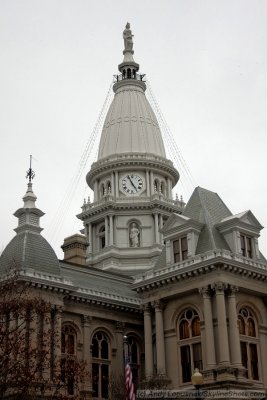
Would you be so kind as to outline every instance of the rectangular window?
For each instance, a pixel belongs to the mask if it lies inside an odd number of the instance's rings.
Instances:
[[[183,382],[190,382],[191,380],[191,362],[190,351],[190,347],[188,344],[187,346],[183,346],[180,348],[181,352],[181,356],[182,374],[182,378]]]
[[[259,380],[258,367],[257,347],[256,345],[257,344],[250,343],[249,345],[250,355],[251,373],[251,378],[254,380]]]
[[[187,237],[183,237],[174,241],[173,242],[173,247],[174,263],[179,262],[184,260],[187,259],[188,255],[188,246]]]
[[[200,370],[202,370],[202,356],[201,343],[196,343],[194,344],[193,345],[193,357],[194,369],[197,368]]]
[[[240,236],[241,252],[244,257],[252,258],[253,257],[252,250],[252,238],[241,234]]]

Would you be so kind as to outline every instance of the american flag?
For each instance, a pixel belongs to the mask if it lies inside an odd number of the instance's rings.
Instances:
[[[126,400],[135,400],[134,386],[132,378],[132,372],[129,363],[127,363],[125,369],[125,376],[126,394]]]

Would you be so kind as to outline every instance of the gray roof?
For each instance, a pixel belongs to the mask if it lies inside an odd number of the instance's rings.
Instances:
[[[230,250],[229,247],[223,237],[214,225],[223,219],[232,215],[231,212],[218,195],[218,194],[200,187],[196,187],[183,212],[183,215],[198,221],[205,225],[200,235],[196,251],[196,255],[214,249],[223,249]]]
[[[127,301],[127,299],[138,299],[138,294],[134,292],[131,288],[133,281],[133,279],[124,275],[108,271],[104,271],[91,267],[81,267],[69,264],[61,260],[60,264],[61,270],[61,274],[72,282],[78,289],[81,293],[84,288],[84,293],[89,292],[97,297],[101,294],[101,298],[111,297],[115,300],[120,298],[121,301]]]
[[[46,239],[37,232],[24,230],[23,232],[17,234],[9,243],[4,250],[0,258],[0,274],[8,272],[11,268],[22,269],[32,269],[48,275],[60,275],[60,269],[58,260],[56,254]]]

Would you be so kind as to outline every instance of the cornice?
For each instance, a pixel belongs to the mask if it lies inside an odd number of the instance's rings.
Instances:
[[[174,180],[175,185],[179,178],[179,174],[173,165],[171,161],[162,157],[151,154],[125,153],[121,154],[107,157],[108,158],[101,159],[96,162],[92,164],[91,169],[86,176],[86,180],[89,186],[93,189],[93,183],[96,178],[107,172],[117,170],[122,170],[126,167],[137,167],[153,169],[164,171],[170,175]]]
[[[172,265],[157,271],[150,270],[142,275],[137,276],[131,288],[139,292],[144,292],[168,285],[168,284],[176,282],[190,279],[194,277],[202,276],[213,271],[226,271],[239,276],[259,281],[267,281],[267,265],[265,264],[250,260],[242,259],[236,255],[228,252],[221,251],[209,252],[197,257],[189,259],[181,263]]]
[[[117,213],[119,211],[137,210],[138,211],[142,210],[146,210],[165,211],[168,213],[181,213],[183,208],[176,204],[175,201],[164,198],[160,199],[155,199],[149,197],[145,198],[140,197],[128,198],[124,200],[121,198],[116,198],[111,195],[106,195],[99,201],[92,203],[87,203],[82,206],[82,212],[77,215],[77,218],[84,220],[88,218],[98,214],[107,215],[111,212]]]

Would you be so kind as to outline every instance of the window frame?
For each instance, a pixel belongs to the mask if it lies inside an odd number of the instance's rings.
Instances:
[[[188,259],[188,239],[187,235],[183,235],[179,237],[174,239],[172,242],[172,252],[173,262],[176,263],[184,261]],[[183,243],[186,243],[186,246],[184,247]],[[178,259],[178,260],[176,259],[177,257]]]
[[[95,331],[92,337],[91,343],[92,359],[92,389],[93,391],[94,384],[93,380],[94,380],[93,372],[94,366],[97,366],[98,372],[97,376],[98,376],[97,388],[98,392],[96,397],[92,391],[92,399],[108,399],[108,389],[111,373],[111,342],[108,334],[104,330],[98,329],[100,330]],[[97,337],[98,334],[104,335],[103,336],[108,345],[107,358],[103,358],[101,352],[101,343],[104,339],[101,339],[101,342],[98,342],[98,357],[93,355],[93,341],[95,340],[100,341]],[[103,375],[102,373],[104,368],[107,368],[108,373],[107,386],[107,397],[102,397],[103,391]]]

